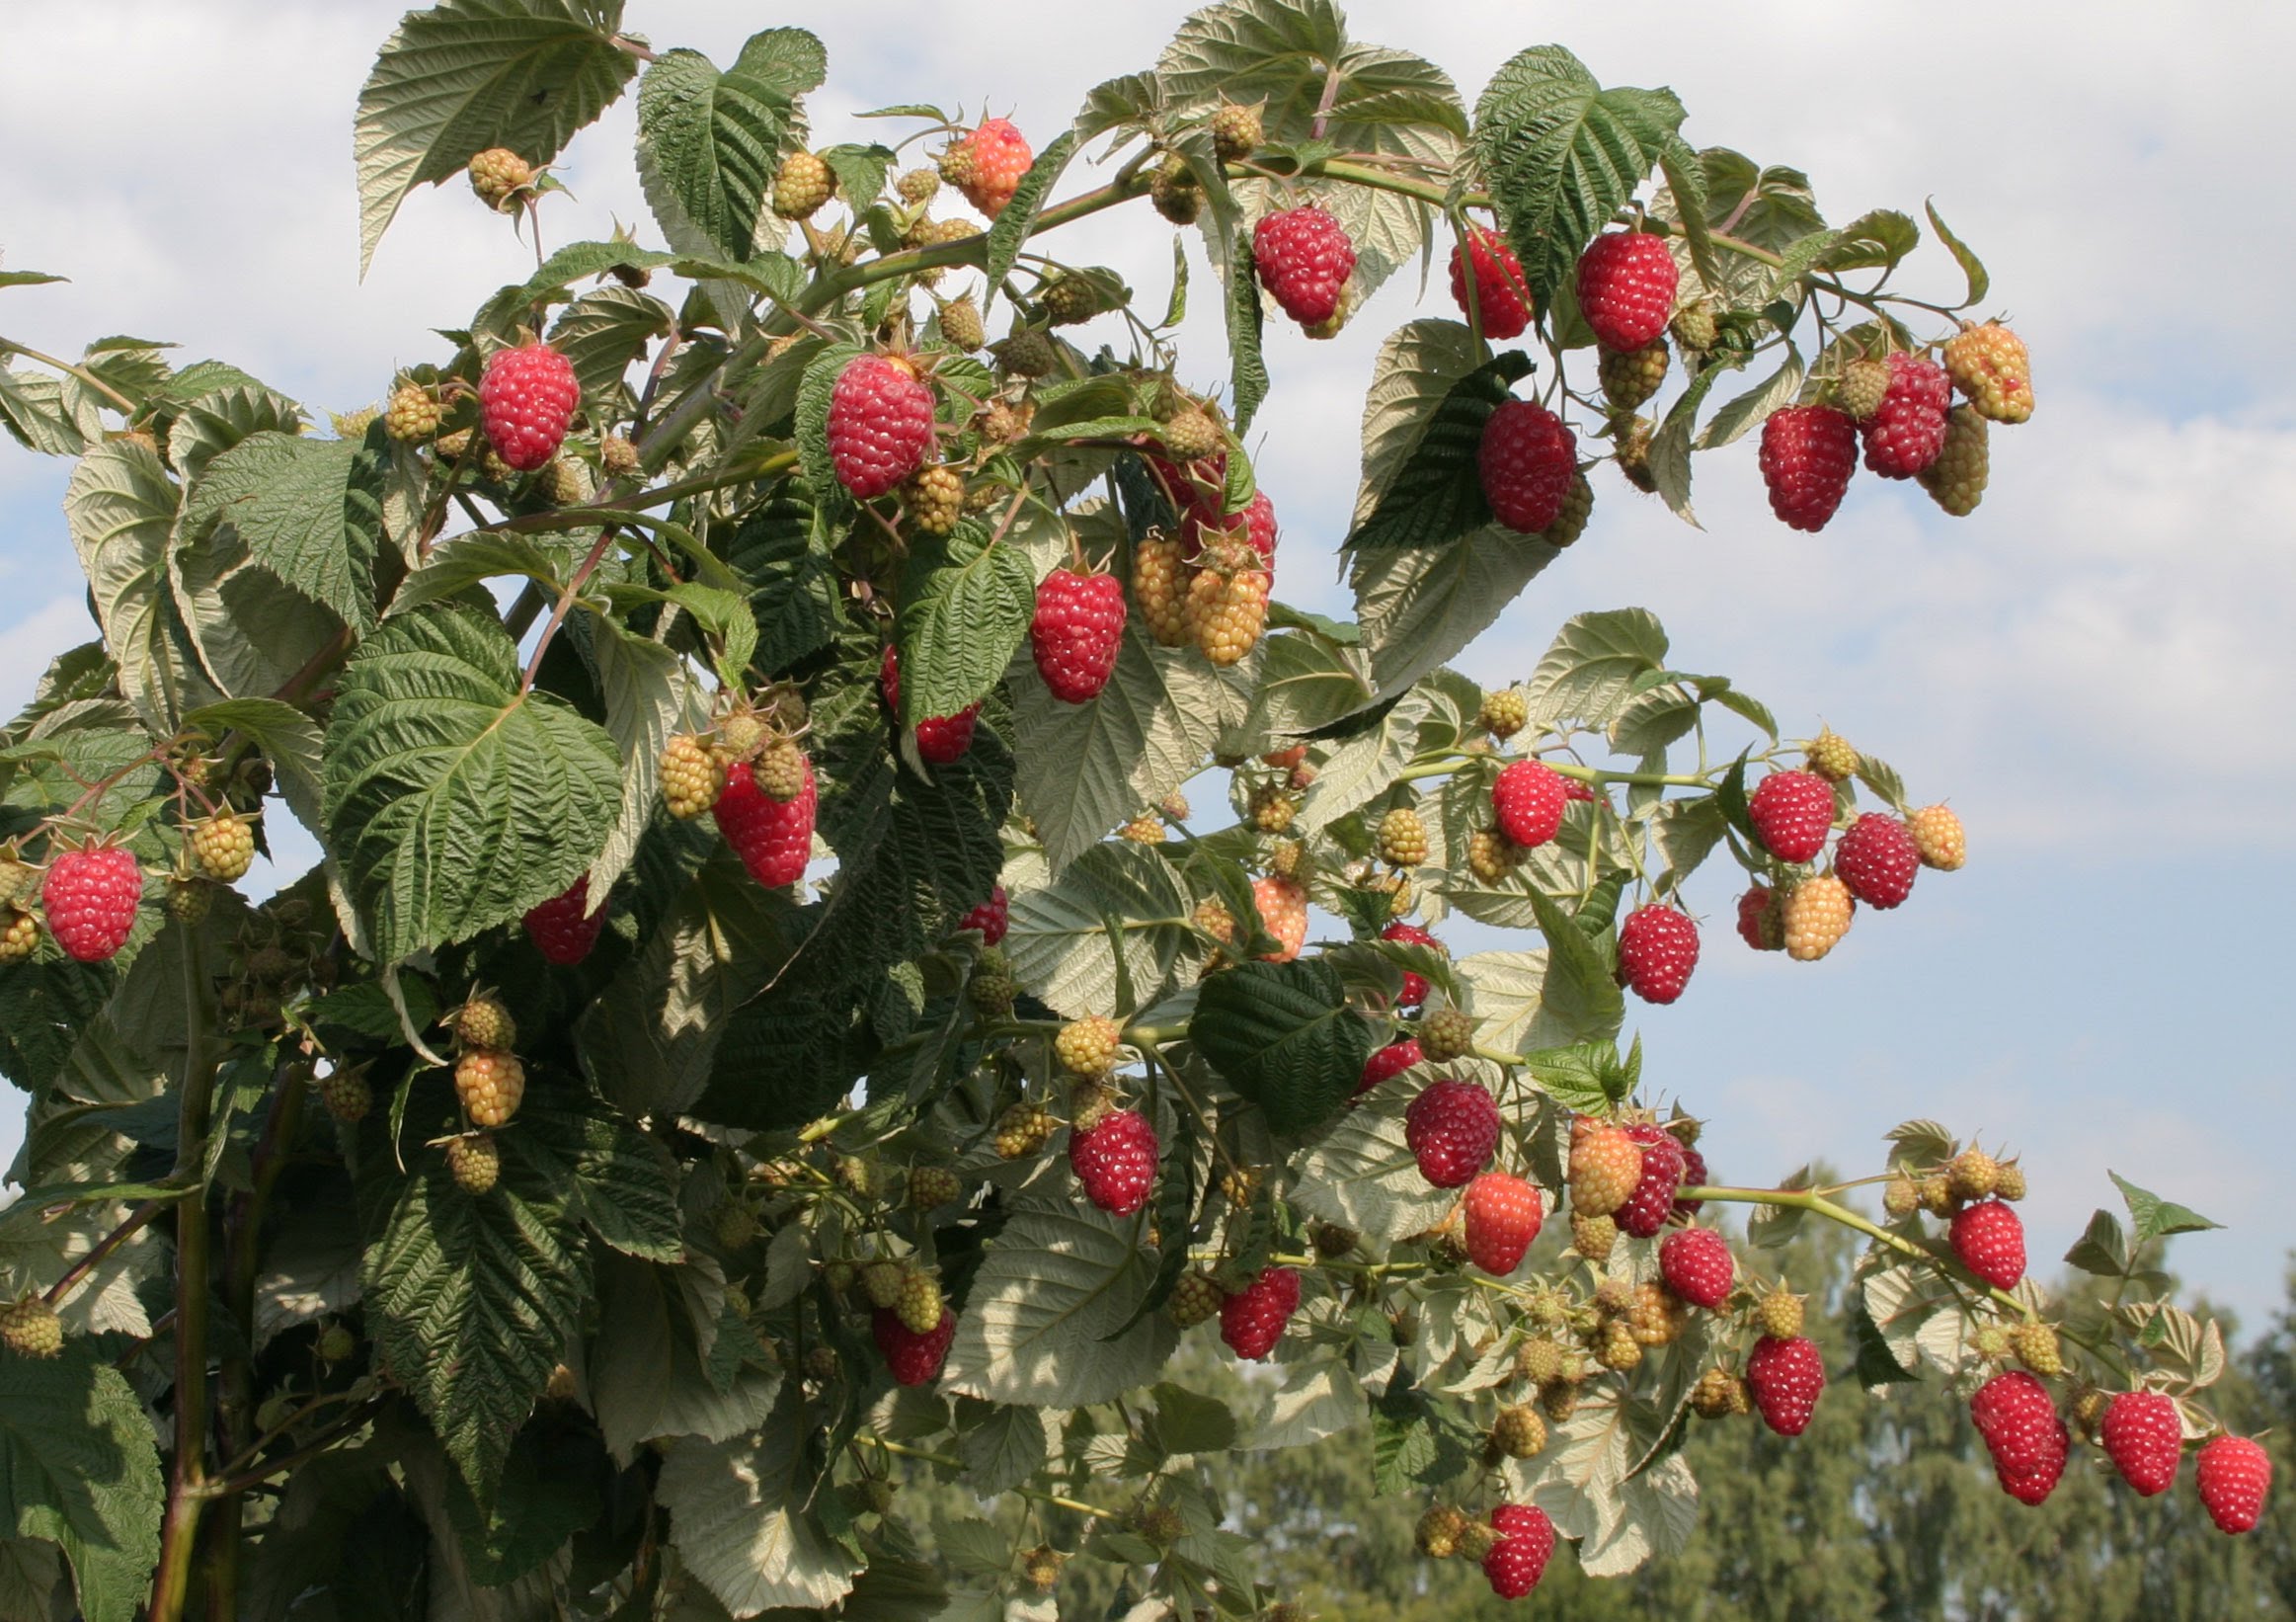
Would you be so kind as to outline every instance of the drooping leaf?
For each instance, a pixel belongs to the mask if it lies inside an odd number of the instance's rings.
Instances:
[[[1011,914],[1004,948],[1021,983],[1050,1008],[1074,1017],[1113,1006],[1118,980],[1117,953],[1121,948],[1124,974],[1143,1006],[1160,997],[1195,938],[1186,921],[1192,905],[1165,860],[1127,842],[1094,844],[1053,880],[1041,857],[1019,857],[1004,870]],[[1106,921],[1113,917],[1124,921],[1120,942],[1111,942]]]
[[[192,399],[178,412],[168,433],[168,457],[182,479],[196,483],[209,461],[254,435],[267,432],[299,433],[302,425],[301,410],[290,400],[259,385],[232,384]]]
[[[381,537],[382,456],[356,442],[306,440],[268,430],[251,435],[210,460],[186,501],[183,527],[187,539],[201,540],[221,525],[229,525],[256,564],[350,624],[364,626],[373,617],[371,572]]]
[[[985,314],[1016,262],[1022,246],[1035,229],[1037,217],[1073,153],[1080,137],[1072,130],[1064,130],[1035,155],[1031,167],[1019,180],[1009,201],[989,227],[985,247],[985,293],[983,307]]]
[[[647,67],[638,98],[639,166],[649,202],[668,231],[673,222],[686,224],[713,248],[740,262],[759,247],[759,221],[781,153],[796,121],[796,99],[819,86],[827,72],[827,55],[817,38],[801,29],[779,28],[752,35],[731,68],[721,72],[701,53],[681,47],[662,52]]]
[[[903,582],[898,622],[903,724],[913,727],[932,717],[953,715],[985,696],[996,685],[1027,631],[1034,607],[1035,580],[1026,556],[1016,545],[992,543],[977,523],[965,523],[946,538],[924,537],[913,548]]]
[[[363,644],[342,677],[324,762],[329,837],[378,954],[386,961],[513,920],[566,889],[591,866],[621,809],[621,760],[610,736],[550,694],[520,690],[515,646],[492,617],[452,607],[393,618]]]
[[[537,164],[554,159],[574,132],[596,118],[637,70],[638,60],[615,45],[622,0],[441,0],[426,10],[410,12],[383,46],[359,96],[355,138],[360,205],[360,271],[362,278],[380,238],[413,187],[453,178],[481,151],[503,146]]]
[[[1303,1134],[1326,1120],[1354,1092],[1370,1049],[1370,1026],[1347,1007],[1340,972],[1325,960],[1310,958],[1282,964],[1250,962],[1224,971],[1205,981],[1189,1028],[1191,1041],[1206,1060],[1237,1092],[1261,1106],[1274,1132]]]
[[[44,1539],[58,1546],[72,1570],[79,1612],[90,1622],[127,1622],[140,1612],[158,1557],[163,1489],[151,1425],[133,1389],[121,1374],[88,1350],[75,1348],[49,1361],[12,1355],[0,1359],[0,1481],[6,1482],[6,1531],[16,1537]]]
[[[1361,518],[1342,545],[1349,551],[1443,545],[1492,523],[1479,475],[1478,454],[1483,429],[1496,407],[1508,397],[1510,385],[1530,371],[1532,363],[1519,351],[1509,351],[1463,376],[1437,401],[1409,453],[1384,485],[1370,513]]]
[[[148,727],[163,735],[174,732],[184,711],[221,696],[200,668],[170,589],[167,558],[180,495],[152,449],[122,439],[92,449],[75,468],[64,499],[65,518],[111,653],[118,666],[121,691]]]
[[[672,1516],[673,1539],[688,1571],[735,1616],[750,1617],[776,1606],[816,1610],[833,1605],[850,1591],[863,1562],[831,1537],[819,1519],[810,1445],[820,1420],[795,1380],[786,1381],[765,1425],[753,1434],[714,1444],[689,1437],[671,1446],[664,1459],[656,1492]]]

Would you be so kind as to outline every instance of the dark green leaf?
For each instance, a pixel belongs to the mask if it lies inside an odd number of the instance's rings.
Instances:
[[[1370,1049],[1370,1027],[1345,1005],[1343,983],[1337,969],[1317,958],[1277,964],[1249,961],[1211,977],[1204,984],[1188,1030],[1197,1050],[1240,1095],[1262,1106],[1272,1130],[1289,1135],[1305,1134],[1330,1117],[1353,1093]]]
[[[60,1546],[73,1571],[78,1613],[91,1622],[129,1622],[141,1609],[158,1557],[163,1489],[151,1424],[135,1392],[118,1371],[84,1348],[75,1347],[59,1358],[45,1361],[15,1355],[0,1357],[0,1480],[7,1482],[5,1531],[13,1537],[43,1539]]]
[[[1623,1017],[1623,994],[1600,948],[1551,898],[1534,887],[1529,896],[1548,945],[1547,971],[1542,989],[1542,1009],[1546,1015],[1585,1037],[1607,1037],[1616,1033]]]
[[[1970,248],[1951,232],[1940,215],[1933,203],[1926,203],[1925,207],[1930,223],[1950,251],[1966,277],[1966,292],[1960,308],[1975,305],[1985,298],[1990,286],[1989,275],[1982,263]]]
[[[1231,420],[1238,437],[1245,433],[1271,385],[1262,351],[1262,308],[1249,235],[1239,233],[1230,247],[1225,312],[1230,360]]]
[[[2112,1173],[2107,1174],[2122,1193],[2130,1215],[2134,1245],[2140,1248],[2156,1239],[2183,1233],[2218,1229],[2222,1225],[2178,1204],[2165,1200]]]
[[[994,689],[1028,629],[1034,607],[1035,580],[1026,554],[1013,544],[989,544],[980,525],[968,522],[946,538],[922,537],[914,547],[904,577],[898,625],[903,722],[912,727],[931,717],[954,715]]]
[[[638,96],[639,166],[649,203],[675,244],[684,233],[673,227],[685,226],[738,262],[757,248],[759,219],[794,120],[796,99],[823,82],[828,60],[818,39],[801,29],[769,29],[750,38],[733,67],[722,73],[699,52],[681,48],[664,51],[647,68]]]
[[[1064,130],[1035,155],[1030,170],[1020,178],[1012,197],[987,231],[984,309],[986,313],[1015,263],[1023,245],[1035,228],[1038,214],[1077,146],[1078,137],[1074,130]]]
[[[1431,414],[1418,441],[1381,494],[1375,507],[1344,540],[1343,550],[1439,545],[1456,539],[1492,522],[1479,477],[1478,454],[1483,428],[1494,410],[1509,397],[1511,384],[1533,369],[1528,356],[1509,350],[1453,384]]]
[[[2117,1278],[2127,1273],[2132,1258],[2118,1219],[2102,1209],[2095,1211],[2082,1237],[2065,1256],[2068,1264],[2097,1276]]]

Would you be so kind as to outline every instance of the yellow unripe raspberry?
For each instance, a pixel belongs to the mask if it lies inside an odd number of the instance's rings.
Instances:
[[[442,407],[431,390],[413,381],[396,386],[389,398],[384,416],[386,435],[395,442],[412,443],[432,438],[436,433],[443,416]]]
[[[772,194],[772,210],[779,217],[794,221],[808,218],[827,203],[835,189],[835,174],[824,160],[812,152],[800,150],[783,159],[776,173]]]
[[[1183,579],[1180,540],[1157,533],[1151,533],[1134,547],[1131,585],[1134,602],[1153,639],[1161,646],[1180,647],[1189,641],[1186,607],[1187,587]]]
[[[494,1128],[506,1124],[515,1113],[524,1093],[524,1069],[515,1055],[506,1052],[476,1049],[461,1054],[455,1069],[454,1082],[458,1096],[469,1119],[479,1127]]]
[[[942,465],[931,465],[918,470],[904,487],[903,495],[908,522],[916,531],[935,536],[945,536],[953,531],[964,510],[966,491],[964,479],[956,469]]]
[[[1415,808],[1399,807],[1387,811],[1378,827],[1378,843],[1382,858],[1391,865],[1402,868],[1414,867],[1425,861],[1428,853],[1428,838],[1424,822]]]
[[[207,877],[221,883],[233,883],[248,872],[256,852],[252,818],[238,813],[223,813],[195,822],[188,832],[193,854]]]
[[[1090,1077],[1103,1076],[1114,1068],[1121,1039],[1121,1028],[1115,1019],[1095,1014],[1076,1019],[1065,1025],[1055,1038],[1056,1054],[1063,1066],[1074,1074]]]
[[[499,1181],[501,1167],[499,1148],[490,1133],[479,1132],[457,1137],[446,1143],[444,1154],[449,1173],[458,1186],[470,1195],[481,1195],[490,1191]]]
[[[1810,770],[1829,781],[1840,782],[1854,775],[1858,768],[1860,757],[1855,747],[1829,728],[1825,728],[1809,743],[1805,752],[1806,765]]]
[[[1796,961],[1814,961],[1825,957],[1844,936],[1851,926],[1855,903],[1846,885],[1836,877],[1825,875],[1804,880],[1787,893],[1782,912],[1785,951]]]
[[[2005,424],[2019,424],[2030,418],[2033,408],[2029,356],[2024,344],[2013,331],[1992,321],[1966,329],[1943,347],[1942,362],[1953,382],[1967,395],[1972,406],[1984,418]]]
[[[478,153],[469,160],[468,177],[475,195],[491,208],[502,211],[533,184],[533,169],[523,158],[510,149],[497,147]]]
[[[1940,804],[1918,809],[1908,819],[1907,824],[1924,865],[1938,870],[1954,871],[1962,867],[1966,858],[1965,832],[1959,817],[1949,807]]]
[[[1264,627],[1269,598],[1270,577],[1266,567],[1248,541],[1221,542],[1206,549],[1200,570],[1189,584],[1185,604],[1186,623],[1198,648],[1216,668],[1228,668],[1242,661],[1257,643]]]
[[[723,758],[700,737],[680,734],[666,746],[660,770],[666,806],[674,819],[689,820],[700,816],[712,809],[726,784],[726,765]]]

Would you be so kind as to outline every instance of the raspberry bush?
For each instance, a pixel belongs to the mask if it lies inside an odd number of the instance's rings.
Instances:
[[[1966,861],[1965,830],[1863,746],[1794,728],[1722,677],[1684,675],[1648,610],[1578,613],[1514,686],[1485,693],[1448,664],[1617,499],[1690,507],[1694,453],[1757,454],[1780,519],[1819,529],[1863,460],[1966,515],[2004,434],[2034,409],[2024,345],[1988,321],[1983,265],[1930,213],[1955,285],[1899,291],[1922,227],[1885,207],[1828,226],[1794,171],[1685,144],[1672,92],[1601,86],[1560,46],[1521,52],[1468,107],[1433,63],[1344,40],[1335,11],[1300,0],[1228,0],[1190,17],[1152,69],[1102,85],[1064,130],[911,105],[883,111],[888,143],[812,146],[803,108],[828,63],[802,29],[757,34],[729,68],[623,34],[619,0],[413,12],[383,47],[355,119],[363,253],[416,185],[466,182],[537,260],[332,425],[240,369],[112,338],[65,362],[1,340],[0,421],[33,452],[76,458],[64,510],[102,636],[61,654],[0,747],[0,1069],[30,1095],[23,1197],[0,1213],[0,1455],[59,1613],[283,1617],[302,1595],[363,1615],[385,1571],[419,1611],[700,1618],[788,1609],[1048,1618],[1075,1572],[1117,1570],[1141,1616],[1278,1613],[1202,1461],[1354,1435],[1381,1496],[1422,1505],[1420,1544],[1528,1594],[1556,1560],[1614,1576],[1696,1536],[1699,1485],[1674,1443],[1691,1413],[1798,1433],[1829,1386],[1934,1375],[1967,1391],[2006,1489],[2031,1500],[2097,1441],[2149,1494],[2206,1441],[2201,1495],[2219,1525],[2253,1525],[2267,1477],[2205,1408],[2222,1338],[2161,1294],[2145,1247],[2206,1219],[2133,1187],[2067,1258],[2099,1288],[2060,1300],[2028,1271],[2019,1166],[1919,1120],[1892,1136],[1877,1222],[1841,1185],[1715,1176],[1699,1149],[1695,1070],[1664,1050],[1662,1005],[1706,995],[1697,921],[1731,908],[1746,946],[1815,960]],[[1276,576],[1329,561],[1255,479],[1247,435],[1286,395],[1260,335],[1273,311],[1315,333],[1396,316],[1369,392],[1341,621],[1290,607]],[[633,90],[655,248],[583,213],[549,170],[575,132]],[[1852,1367],[1827,1368],[1771,1250],[1811,1216],[1862,1235]],[[1063,225],[1117,208],[1187,231],[1169,297],[1061,257]],[[1210,264],[1228,339],[1226,383],[1206,393],[1174,347],[1189,264]],[[259,902],[244,880],[286,820],[324,854]],[[1452,305],[1412,316],[1387,283],[1424,250],[1453,265]],[[1252,1366],[1219,1396],[1183,1384],[1182,1334]],[[1224,770],[1229,816],[1195,814],[1181,787]],[[910,1510],[926,1481],[964,1487],[965,1508]],[[1622,1042],[1630,988],[1660,1039]]]

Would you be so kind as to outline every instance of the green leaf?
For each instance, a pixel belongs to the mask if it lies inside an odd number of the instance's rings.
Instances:
[[[711,1378],[707,1364],[716,1342],[731,1339],[719,1327],[729,1297],[716,1261],[701,1257],[683,1266],[663,1267],[609,1256],[600,1262],[597,1325],[587,1362],[590,1403],[604,1442],[618,1462],[632,1460],[647,1441],[686,1435],[712,1442],[725,1441],[752,1430],[767,1416],[781,1385],[776,1370],[743,1369],[723,1388]]]
[[[497,1138],[503,1163],[501,1182],[485,1196],[460,1191],[436,1151],[422,1151],[363,1265],[369,1325],[390,1364],[415,1397],[451,1457],[482,1501],[489,1496],[514,1437],[578,1333],[591,1286],[591,1260],[576,1218],[580,1197],[565,1181],[566,1162],[524,1126]]]
[[[1962,270],[1966,279],[1966,292],[1960,308],[1975,305],[1985,298],[1990,286],[1990,279],[1986,268],[1971,249],[1949,230],[1932,203],[1925,203],[1925,209],[1931,224]]]
[[[978,523],[966,522],[947,537],[921,537],[913,546],[903,581],[898,621],[903,725],[913,728],[930,717],[954,715],[987,695],[996,685],[1028,630],[1034,608],[1035,578],[1025,553],[1014,544],[990,544]]]
[[[962,1431],[957,1452],[965,1463],[968,1488],[979,1498],[992,1499],[1031,1479],[1045,1465],[1048,1437],[1038,1409],[1016,1405],[992,1405],[979,1422]]]
[[[983,307],[985,314],[1012,269],[1026,240],[1035,230],[1038,215],[1079,142],[1075,130],[1064,130],[1035,155],[1030,169],[1020,178],[1010,200],[990,226],[985,243],[985,292]]]
[[[1734,364],[1713,364],[1702,370],[1671,408],[1651,441],[1646,464],[1658,494],[1672,513],[1695,527],[1700,527],[1690,500],[1692,477],[1691,459],[1698,410],[1715,385],[1738,366]]]
[[[1612,1100],[1606,1078],[1619,1066],[1616,1044],[1604,1039],[1524,1053],[1523,1061],[1543,1091],[1566,1108],[1581,1113],[1606,1111]]]
[[[591,619],[590,652],[606,708],[606,727],[622,759],[619,815],[590,873],[593,894],[603,895],[629,866],[654,818],[660,786],[662,754],[673,736],[701,726],[707,706],[683,660],[662,643],[637,635],[608,615]],[[746,600],[726,594],[740,610],[737,628],[750,624]],[[680,593],[708,592],[709,588],[686,586]]]
[[[102,422],[91,403],[84,413],[66,400],[60,381],[50,375],[0,367],[0,423],[26,448],[47,455],[77,455],[102,438]]]
[[[1399,692],[1451,659],[1493,623],[1527,584],[1559,553],[1543,541],[1494,526],[1475,531],[1450,547],[1356,554],[1351,578],[1376,690],[1383,695]]]
[[[1818,261],[1819,267],[1829,271],[1875,268],[1892,270],[1919,245],[1921,232],[1914,219],[1898,210],[1874,208],[1839,230],[1837,244]]]
[[[796,99],[823,83],[828,59],[819,40],[802,29],[781,28],[752,36],[731,69],[721,72],[699,52],[681,48],[662,52],[647,68],[638,94],[638,162],[648,201],[668,232],[673,221],[689,225],[701,238],[739,262],[762,245],[759,221],[782,150],[797,126]],[[670,230],[673,243],[684,233]],[[781,235],[778,220],[769,234]]]
[[[168,431],[168,458],[182,478],[195,483],[212,458],[258,433],[281,432],[291,436],[299,434],[303,425],[302,413],[295,403],[260,385],[234,384],[196,397],[181,409]]]
[[[714,1444],[689,1438],[673,1444],[664,1457],[656,1491],[672,1517],[673,1540],[685,1566],[734,1616],[751,1617],[775,1606],[817,1610],[833,1605],[849,1592],[862,1562],[829,1535],[820,1519],[812,1459],[821,1419],[793,1380],[785,1382],[766,1424],[754,1434]]]
[[[467,531],[438,542],[420,566],[407,575],[389,606],[388,615],[401,615],[447,600],[486,580],[521,576],[540,586],[552,602],[561,594],[566,560],[533,537],[511,533]]]
[[[61,1358],[44,1361],[18,1356],[0,1357],[0,1480],[6,1483],[7,1530],[16,1537],[43,1539],[58,1546],[73,1571],[78,1612],[90,1622],[128,1622],[140,1612],[158,1559],[163,1488],[151,1424],[135,1392],[116,1369],[77,1346]]]
[[[1548,940],[1547,974],[1542,990],[1542,1011],[1582,1038],[1616,1035],[1623,1016],[1623,997],[1610,966],[1593,940],[1544,892],[1533,889],[1530,896],[1542,931]]]
[[[373,617],[372,568],[382,533],[383,457],[353,442],[305,440],[275,432],[259,432],[213,458],[185,503],[183,530],[186,539],[202,539],[223,524],[232,527],[252,561],[310,600],[333,609],[344,622],[364,627]]]
[[[64,515],[110,652],[118,665],[121,693],[155,734],[173,734],[184,711],[220,696],[198,661],[190,636],[169,587],[167,567],[179,493],[152,450],[130,441],[114,441],[91,449],[74,470],[64,498]]]
[[[793,487],[787,486],[745,516],[726,548],[727,562],[750,588],[752,616],[759,634],[753,659],[760,672],[774,676],[831,641],[839,626],[839,582],[828,549],[815,541],[813,510]]]
[[[1563,624],[1526,686],[1534,723],[1574,720],[1605,728],[1618,717],[1633,696],[1635,680],[1645,672],[1664,669],[1669,640],[1657,619],[1646,609],[1632,608],[1582,613]]]
[[[1109,1401],[1151,1380],[1164,1367],[1178,1334],[1163,1315],[1148,1315],[1128,1335],[1109,1342],[1102,1338],[1126,1324],[1156,1280],[1156,1256],[1140,1244],[1141,1218],[1118,1218],[1074,1199],[1063,1176],[1046,1191],[1024,1192],[1012,1201],[1012,1216],[990,1244],[974,1279],[941,1381],[941,1390],[997,1402],[1071,1409]]]
[[[519,691],[515,647],[492,616],[446,607],[393,619],[362,645],[341,680],[324,762],[329,839],[379,957],[385,962],[506,923],[569,888],[596,858],[621,805],[621,764],[611,737],[551,694]]]
[[[2177,1234],[2217,1229],[2222,1225],[2178,1204],[2165,1200],[2108,1171],[2108,1176],[2122,1194],[2130,1215],[2134,1246],[2141,1247],[2157,1239]]]
[[[1370,514],[1362,519],[1343,543],[1343,550],[1432,546],[1451,541],[1493,522],[1477,467],[1482,429],[1495,409],[1510,396],[1510,386],[1533,369],[1528,356],[1510,350],[1455,382],[1436,405],[1411,451],[1386,482]]]
[[[2109,1212],[2100,1209],[2095,1211],[2082,1237],[2066,1255],[2065,1260],[2070,1265],[2098,1276],[2119,1278],[2128,1272],[2133,1257],[2118,1220]]]
[[[817,154],[833,172],[838,198],[858,217],[883,192],[887,175],[897,155],[881,144],[856,144],[846,143],[821,148]]]
[[[1053,882],[1041,858],[1018,857],[1004,869],[1010,909],[1005,949],[1017,977],[1032,994],[1066,1016],[1078,1016],[1114,1006],[1118,975],[1104,920],[1112,914],[1128,920],[1121,943],[1126,975],[1144,1006],[1159,1000],[1183,957],[1197,948],[1187,922],[1192,903],[1165,860],[1141,847],[1120,842],[1092,845]]]
[[[25,271],[0,272],[0,287],[51,284],[68,282],[69,278],[43,273]]]
[[[1806,371],[1798,351],[1789,343],[1786,347],[1786,360],[1769,379],[1722,405],[1696,439],[1696,447],[1702,450],[1729,445],[1764,423],[1776,411],[1795,402]]]
[[[235,730],[256,744],[273,765],[279,791],[297,818],[316,835],[323,828],[321,806],[322,734],[319,726],[299,710],[275,698],[231,699],[191,712],[185,720],[218,737]]]
[[[1702,289],[1722,312],[1759,310],[1773,295],[1770,268],[1754,256],[1713,251],[1711,235],[1725,229],[1731,237],[1777,254],[1825,226],[1812,198],[1806,175],[1786,167],[1762,168],[1742,154],[1719,146],[1689,155],[1678,143],[1668,159],[1669,187],[1653,201],[1654,215],[1685,222],[1692,276],[1686,279],[1682,296],[1692,298]]]
[[[380,53],[359,95],[355,134],[360,207],[360,277],[406,195],[422,183],[451,180],[481,151],[505,146],[534,164],[554,159],[575,130],[594,121],[637,70],[638,60],[612,43],[621,19],[621,0],[441,0],[428,9],[407,14]]]
[[[1325,1121],[1353,1095],[1371,1046],[1369,1025],[1347,1006],[1340,971],[1318,958],[1283,963],[1243,962],[1205,981],[1188,1030],[1197,1052],[1240,1094],[1261,1106],[1273,1131],[1301,1135]]]
[[[1416,1160],[1405,1141],[1401,1092],[1414,1084],[1400,1081],[1378,1090],[1342,1114],[1304,1154],[1290,1198],[1305,1212],[1356,1230],[1376,1245],[1393,1243],[1436,1226],[1456,1201],[1451,1191],[1433,1188],[1419,1173]]]
[[[1582,250],[1619,205],[1628,200],[1676,140],[1686,112],[1670,90],[1603,89],[1576,57],[1559,45],[1534,46],[1511,58],[1493,77],[1475,107],[1474,146],[1508,235],[1523,263],[1529,287],[1542,311],[1570,278]]]
[[[1231,417],[1236,435],[1243,436],[1272,385],[1262,351],[1263,310],[1249,233],[1238,233],[1229,249],[1227,289],[1224,306],[1230,361]]]
[[[1163,1381],[1149,1392],[1156,1409],[1148,1430],[1158,1447],[1167,1455],[1226,1453],[1235,1446],[1240,1432],[1234,1413],[1224,1401]]]
[[[656,339],[674,330],[675,315],[668,304],[646,292],[616,284],[598,288],[573,301],[551,327],[550,342],[572,365],[589,415],[594,421],[608,422],[620,416],[619,398],[624,374]]]

